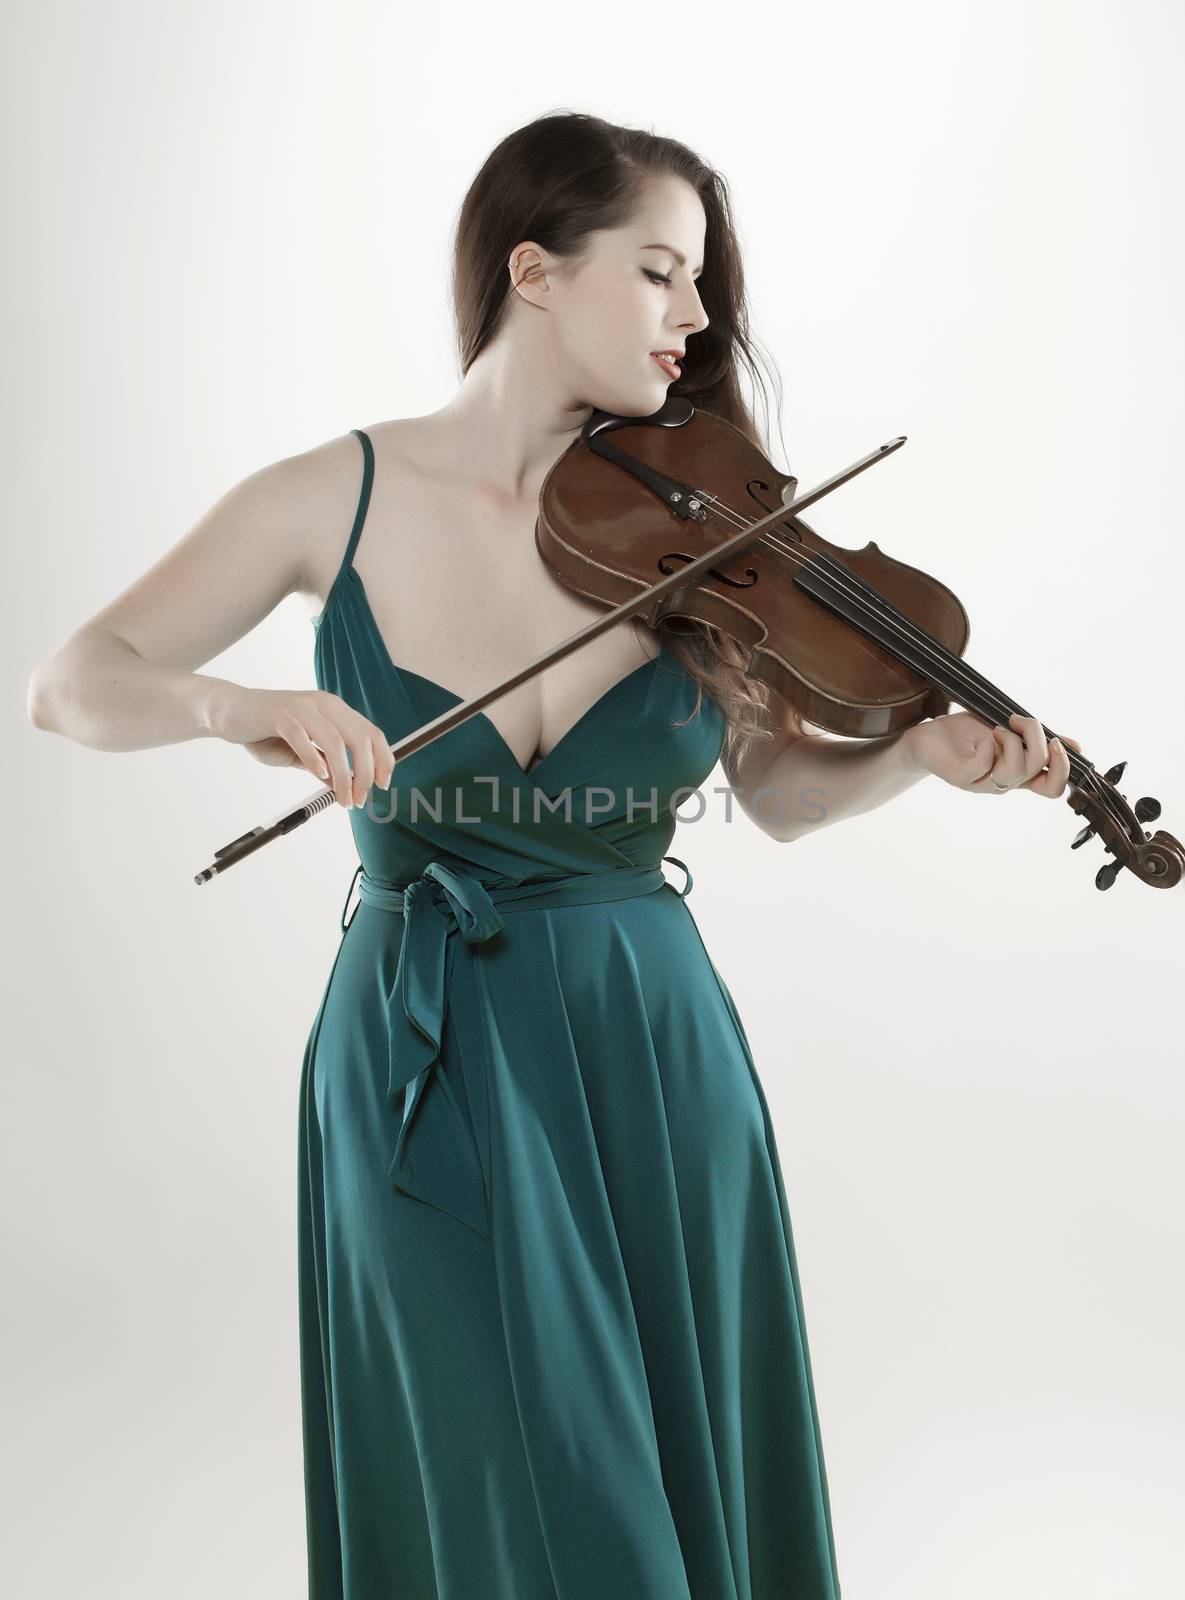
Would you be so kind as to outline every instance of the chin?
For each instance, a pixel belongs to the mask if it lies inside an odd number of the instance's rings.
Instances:
[[[591,399],[587,402],[597,409],[613,415],[643,418],[654,415],[665,404],[669,383],[648,386],[645,391],[635,391],[630,394],[623,393],[616,397]]]

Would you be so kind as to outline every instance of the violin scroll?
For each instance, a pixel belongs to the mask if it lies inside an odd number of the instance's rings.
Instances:
[[[1092,837],[1098,836],[1113,859],[1099,868],[1094,880],[1098,890],[1109,889],[1122,869],[1126,867],[1141,881],[1153,887],[1175,888],[1185,872],[1185,850],[1174,836],[1160,829],[1154,835],[1145,829],[1142,823],[1158,819],[1161,809],[1159,801],[1149,796],[1138,799],[1133,810],[1116,786],[1126,767],[1126,759],[1100,775],[1090,762],[1079,756],[1073,760],[1074,776],[1066,796],[1067,804],[1087,821],[1070,845],[1075,850]]]

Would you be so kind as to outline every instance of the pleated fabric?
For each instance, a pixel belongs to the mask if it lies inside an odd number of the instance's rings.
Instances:
[[[489,719],[477,715],[397,766],[391,788],[350,814],[362,880],[304,1050],[299,1108],[298,1190],[300,1350],[310,1600],[840,1600],[827,1482],[790,1218],[769,1112],[740,1018],[686,903],[692,875],[672,856],[673,801],[702,783],[718,760],[726,724],[679,664],[667,650],[610,689],[527,776]],[[363,433],[363,492],[342,566],[317,623],[316,678],[380,726],[393,742],[459,701],[449,690],[394,665],[352,563],[368,502],[374,455]]]

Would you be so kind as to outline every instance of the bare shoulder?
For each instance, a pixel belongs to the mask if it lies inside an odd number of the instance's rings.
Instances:
[[[314,591],[334,573],[349,534],[361,484],[362,450],[358,439],[347,432],[328,441],[260,465],[225,490],[181,537],[135,580],[77,628],[71,637],[94,630],[121,640],[146,660],[195,672],[254,628],[290,594]]]
[[[322,602],[342,560],[362,490],[365,459],[361,440],[352,429],[275,463],[269,470],[274,478],[276,494],[289,502],[295,520],[304,532],[299,591],[316,603]],[[360,427],[370,440],[376,456],[381,454],[383,478],[390,481],[392,474],[416,475],[420,418],[390,419]]]

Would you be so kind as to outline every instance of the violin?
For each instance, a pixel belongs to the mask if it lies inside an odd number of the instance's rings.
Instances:
[[[671,621],[710,624],[748,653],[747,675],[770,686],[810,722],[830,733],[859,738],[882,736],[947,712],[953,702],[991,727],[1031,713],[962,659],[971,632],[968,614],[957,596],[935,577],[886,555],[873,541],[857,551],[832,545],[798,514],[900,448],[907,438],[900,436],[800,496],[796,477],[779,472],[736,426],[673,395],[658,411],[643,419],[594,410],[576,439],[551,467],[541,487],[535,534],[538,553],[559,581],[584,598],[609,608],[585,627],[482,694],[449,709],[390,747],[396,762],[432,742],[492,702],[630,616],[642,616],[652,628]],[[1065,800],[1084,821],[1070,848],[1097,836],[1111,857],[1094,876],[1097,889],[1108,889],[1123,868],[1151,887],[1173,887],[1182,877],[1185,853],[1175,836],[1143,827],[1161,815],[1159,801],[1143,796],[1132,807],[1117,788],[1126,760],[1101,773],[1085,755],[1065,744],[1071,769]],[[194,877],[199,885],[337,802],[331,786],[215,851],[214,862]]]

